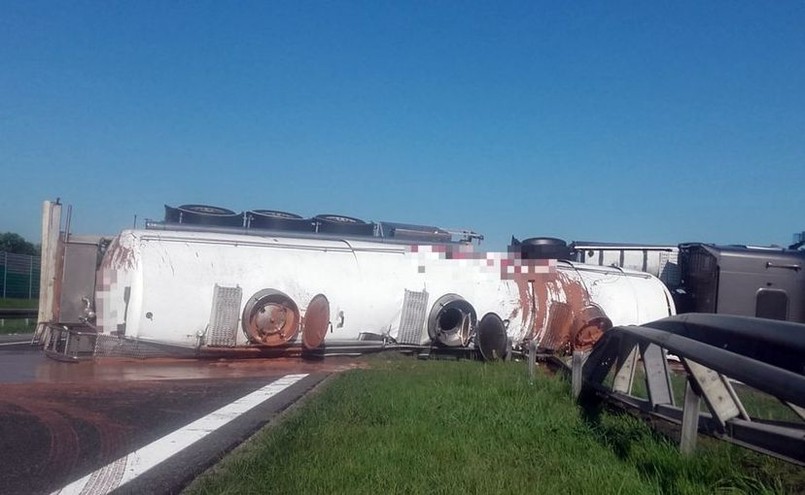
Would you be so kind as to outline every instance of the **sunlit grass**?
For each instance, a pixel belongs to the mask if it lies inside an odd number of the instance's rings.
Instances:
[[[36,319],[0,319],[0,335],[19,334],[33,333],[36,326]]]
[[[25,309],[30,308],[38,308],[38,299],[28,299],[6,298],[0,298],[0,308],[21,308]]]
[[[336,377],[324,390],[278,426],[264,431],[189,487],[189,493],[582,493],[711,493],[725,489],[733,493],[785,493],[793,486],[783,480],[788,465],[727,444],[712,442],[693,457],[680,456],[674,444],[657,434],[638,418],[597,408],[580,408],[571,398],[567,381],[542,373],[530,384],[523,363],[482,364],[477,362],[419,361],[406,358],[375,358],[370,370],[355,370]]]
[[[749,416],[754,419],[784,421],[801,423],[802,419],[788,407],[772,396],[740,383],[734,382],[732,386]],[[687,373],[683,371],[672,371],[670,375],[672,391],[674,398],[675,404],[679,406],[684,403],[684,396],[687,380]],[[638,362],[635,373],[632,391],[632,395],[639,398],[648,399],[648,394],[644,371],[642,363]],[[610,372],[605,383],[608,387],[612,386],[612,377],[614,373]],[[702,400],[700,406],[701,412],[709,412],[706,403]]]
[[[32,333],[36,328],[36,318],[22,319],[15,318],[13,319],[0,319],[0,335],[4,335],[20,333]],[[0,308],[5,309],[26,309],[38,307],[38,299],[33,299],[0,298]]]

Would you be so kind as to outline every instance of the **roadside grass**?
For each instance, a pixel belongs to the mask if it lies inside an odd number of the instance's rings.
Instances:
[[[796,423],[802,423],[803,421],[791,408],[785,405],[774,397],[751,387],[737,383],[732,385],[740,400],[750,417],[759,419],[770,420],[784,421]]]
[[[803,423],[802,419],[790,408],[772,396],[749,386],[736,382],[732,386],[749,416],[754,419],[782,421],[797,423]],[[687,380],[687,374],[683,371],[671,371],[670,375],[672,391],[675,403],[679,405],[684,403],[684,396]],[[632,394],[637,397],[648,399],[648,394],[644,369],[639,362],[635,372]],[[607,378],[606,384],[611,387],[615,373],[611,371]],[[710,412],[703,400],[699,408],[703,412]]]
[[[531,384],[522,362],[484,364],[471,361],[418,361],[411,358],[384,355],[369,359],[370,369],[355,370],[336,376],[325,389],[275,427],[264,430],[193,482],[185,491],[192,494],[229,493],[570,493],[574,494],[623,493],[697,494],[702,493],[790,493],[803,489],[799,479],[787,479],[790,473],[801,469],[723,442],[706,442],[694,456],[681,456],[672,442],[652,431],[646,423],[630,415],[613,412],[599,406],[579,407],[571,398],[568,381],[542,371]]]
[[[20,308],[24,309],[29,308],[38,308],[38,299],[27,299],[5,298],[0,298],[0,308]]]
[[[0,335],[7,335],[21,333],[30,333],[34,332],[36,325],[36,319],[15,319],[0,319]],[[5,298],[0,298],[0,308],[5,309],[21,309],[34,308],[38,307],[38,299],[27,299]]]
[[[0,335],[22,334],[33,333],[36,327],[36,319],[0,319]]]

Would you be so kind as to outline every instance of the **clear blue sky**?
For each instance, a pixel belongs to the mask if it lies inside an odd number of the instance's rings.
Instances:
[[[111,234],[131,224],[134,216],[161,219],[164,204],[207,203],[235,209],[281,209],[306,215],[340,213],[364,218],[472,228],[487,235],[487,248],[504,248],[510,236],[551,235],[573,240],[663,243],[693,242],[787,244],[805,221],[805,1],[630,2],[383,2],[273,2],[101,2],[4,0],[0,6],[0,229],[38,241],[41,201],[58,197],[74,206],[74,232]]]

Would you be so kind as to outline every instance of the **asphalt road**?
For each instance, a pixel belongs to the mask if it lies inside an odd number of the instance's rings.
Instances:
[[[312,389],[331,373],[354,367],[354,361],[344,360],[310,363],[295,359],[253,359],[240,361],[168,360],[132,360],[110,359],[92,362],[62,363],[50,360],[35,349],[20,345],[0,347],[0,489],[5,494],[26,493],[108,493],[176,493],[200,473]]]

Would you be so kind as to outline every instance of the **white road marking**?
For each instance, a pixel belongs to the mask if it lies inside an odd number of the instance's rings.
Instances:
[[[30,339],[26,339],[28,340],[19,341],[15,341],[4,343],[0,343],[0,347],[3,346],[9,346],[25,344],[30,344]]]
[[[161,463],[211,433],[307,376],[307,374],[295,374],[285,376],[147,445],[124,456],[53,493],[67,495],[96,495],[109,493]]]

